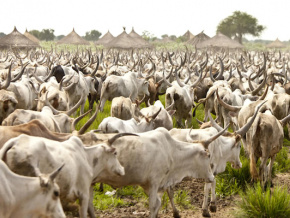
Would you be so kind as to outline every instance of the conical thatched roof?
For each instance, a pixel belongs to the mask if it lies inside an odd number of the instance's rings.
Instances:
[[[36,43],[32,41],[24,35],[22,34],[14,27],[14,30],[9,34],[1,38],[0,39],[0,47],[5,48],[13,47],[22,48],[31,48],[38,47],[40,46]]]
[[[135,48],[139,48],[140,44],[132,37],[128,34],[126,32],[124,27],[124,31],[114,39],[107,44],[106,47],[113,48],[128,49]]]
[[[141,37],[141,36],[134,31],[134,28],[132,28],[132,30],[129,35],[133,38],[139,43],[139,47],[141,48],[145,48],[153,46],[152,45]]]
[[[75,32],[74,27],[72,31],[72,32],[57,42],[57,44],[65,44],[82,45],[90,45],[90,43],[86,40],[81,37]]]
[[[192,45],[195,46],[199,45],[200,43],[206,40],[210,39],[211,38],[207,35],[202,31],[202,32],[198,34],[193,38],[188,41],[187,42],[187,43]]]
[[[31,40],[39,45],[40,41],[39,39],[38,39],[33,35],[28,32],[26,28],[26,30],[24,34],[25,36]]]
[[[222,48],[220,47],[227,48],[243,48],[243,45],[242,45],[238,42],[234,40],[233,40],[226,36],[221,33],[217,33],[214,37],[209,39],[202,42],[197,45],[197,48],[216,47]]]
[[[114,39],[115,37],[108,31],[107,33],[98,40],[94,43],[96,44],[103,45],[105,45]]]
[[[286,46],[277,38],[276,40],[271,43],[265,46],[268,48],[283,48]]]
[[[186,41],[193,39],[195,37],[189,30],[181,37],[185,38],[185,42]]]

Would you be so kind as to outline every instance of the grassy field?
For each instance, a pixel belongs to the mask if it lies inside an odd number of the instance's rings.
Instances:
[[[106,185],[105,184],[103,192],[98,191],[99,183],[95,187],[94,203],[95,209],[100,211],[123,207],[127,207],[138,202],[148,208],[148,197],[143,191],[143,189],[137,186],[129,186],[121,189],[117,189],[116,194],[109,196],[104,193],[114,191],[110,186]],[[252,183],[249,168],[249,160],[245,155],[243,149],[241,151],[241,160],[243,167],[240,169],[234,169],[228,164],[225,172],[216,176],[217,181],[216,190],[217,196],[222,198],[242,192],[243,193],[253,193],[247,189],[248,185]],[[288,158],[288,147],[284,147],[277,156],[273,170],[273,174],[281,172],[289,172],[290,168],[290,161]],[[189,208],[190,206],[189,194],[181,189],[175,191],[174,200],[179,209],[185,208]],[[97,129],[101,121],[106,117],[110,116],[111,102],[107,101],[104,108],[103,112],[99,112],[95,121],[88,130]],[[170,203],[167,194],[165,193],[162,198],[162,209],[166,210]],[[203,120],[204,116],[204,109],[202,105],[197,110],[196,116],[199,120]],[[77,126],[78,130],[91,116],[89,113]],[[195,118],[192,119],[193,128],[200,128]],[[290,142],[285,137],[284,142],[284,146],[289,146]],[[164,96],[159,97],[164,106],[165,102]],[[130,196],[131,201],[125,200],[126,196]],[[85,107],[86,112],[88,109],[88,101]],[[141,103],[141,108],[145,107],[145,103]],[[175,118],[174,120],[174,127],[176,127]],[[94,105],[94,111],[96,106]]]

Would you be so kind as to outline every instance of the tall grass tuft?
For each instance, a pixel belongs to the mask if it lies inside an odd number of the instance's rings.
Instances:
[[[288,193],[287,188],[276,187],[271,191],[268,187],[264,193],[263,189],[258,182],[254,187],[249,187],[245,193],[241,192],[240,194],[242,198],[241,202],[238,203],[239,209],[240,207],[237,217],[243,217],[254,218],[258,217],[273,218],[279,217],[280,218],[286,217],[290,217],[290,196]]]
[[[216,182],[217,180],[216,187],[216,194],[221,197],[224,197],[235,194],[242,190],[245,190],[247,186],[251,181],[251,177],[250,170],[249,166],[250,164],[248,159],[242,156],[241,155],[242,168],[238,169],[235,169],[230,166],[230,164],[227,164],[226,171],[216,176]]]

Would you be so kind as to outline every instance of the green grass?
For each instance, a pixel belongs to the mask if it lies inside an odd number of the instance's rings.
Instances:
[[[242,165],[242,169],[233,169],[228,163],[224,173],[222,173],[216,176],[217,183],[216,186],[216,194],[220,197],[224,197],[236,194],[246,190],[248,185],[252,183],[249,168],[249,160],[245,156],[244,151],[242,147],[240,155]],[[105,210],[117,207],[127,207],[137,202],[135,201],[142,202],[148,209],[148,198],[141,187],[130,186],[118,189],[116,195],[110,197],[103,194],[108,190],[110,191],[114,190],[107,185],[104,193],[96,192],[94,202],[95,208],[99,210]],[[273,176],[279,172],[290,172],[290,161],[288,158],[288,147],[283,147],[277,155],[273,168]],[[181,209],[186,208],[184,209],[192,208],[187,192],[181,190],[177,190],[174,197],[175,203]],[[107,100],[103,112],[99,112],[97,118],[88,130],[97,129],[102,120],[110,115],[111,102]],[[163,194],[162,201],[162,209],[167,210],[170,203],[166,192]],[[196,116],[199,120],[203,120],[204,116],[203,105],[200,105],[196,112]],[[90,118],[91,114],[88,114],[77,126],[77,130]],[[194,117],[192,119],[192,124],[193,128],[199,128],[199,125]],[[165,105],[165,95],[160,96],[160,101]],[[290,142],[284,137],[284,146],[289,146]],[[85,111],[88,111],[88,102],[86,102]],[[141,103],[141,108],[145,107],[145,103]],[[174,127],[176,127],[175,119],[173,119]],[[79,109],[76,114],[79,115]],[[96,104],[95,103],[94,109],[95,111]]]
[[[286,187],[282,188],[277,186],[271,191],[268,187],[265,192],[258,182],[254,187],[249,187],[245,193],[241,192],[240,194],[242,198],[241,202],[238,203],[239,211],[236,217],[243,217],[254,218],[259,217],[263,218],[290,217],[290,195],[289,195]]]

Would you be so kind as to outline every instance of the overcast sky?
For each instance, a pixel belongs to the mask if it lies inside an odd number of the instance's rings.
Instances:
[[[15,25],[20,32],[24,33],[26,28],[29,30],[55,29],[54,35],[68,35],[74,28],[79,35],[84,36],[86,32],[94,29],[100,31],[103,35],[109,30],[115,37],[122,32],[122,26],[126,27],[128,34],[134,26],[135,31],[141,35],[144,30],[146,30],[158,37],[164,34],[174,35],[178,36],[183,35],[188,29],[195,35],[203,31],[212,38],[216,33],[216,28],[221,21],[228,16],[232,15],[234,11],[239,10],[247,13],[258,19],[259,24],[266,26],[266,30],[262,33],[260,37],[253,38],[248,36],[247,39],[260,39],[274,40],[278,37],[282,41],[290,41],[290,0],[284,0],[211,0],[110,0],[48,0],[1,0],[0,13],[0,31],[9,34]]]

